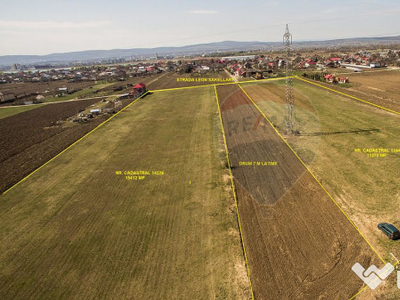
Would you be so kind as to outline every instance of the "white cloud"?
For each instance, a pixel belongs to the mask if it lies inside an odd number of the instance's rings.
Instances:
[[[83,22],[61,21],[14,21],[0,20],[0,28],[5,29],[20,29],[24,30],[29,29],[39,29],[43,30],[50,29],[74,29],[93,28],[102,27],[111,23],[112,22],[106,21],[95,21]]]
[[[218,12],[219,11],[207,10],[195,10],[191,11],[188,11],[188,13],[193,14],[217,14]]]

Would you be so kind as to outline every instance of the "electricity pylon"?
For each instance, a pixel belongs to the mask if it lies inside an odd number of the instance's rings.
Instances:
[[[291,49],[292,41],[292,36],[289,30],[288,24],[286,24],[286,30],[283,36],[283,41],[286,51],[285,68],[286,74],[285,97],[286,104],[285,109],[285,122],[286,130],[287,134],[293,134],[294,128],[295,109],[294,102],[293,82],[292,73],[291,57],[292,47]]]

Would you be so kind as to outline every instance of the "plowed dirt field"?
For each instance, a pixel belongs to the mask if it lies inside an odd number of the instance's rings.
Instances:
[[[4,191],[36,169],[105,120],[109,116],[103,115],[84,124],[75,124],[72,126],[65,127],[56,124],[58,120],[63,120],[76,114],[87,107],[99,101],[99,99],[92,100],[69,102],[47,105],[12,116],[0,120],[0,131],[1,135],[0,144],[0,194]]]
[[[248,253],[250,274],[256,299],[350,299],[362,286],[362,282],[351,270],[352,265],[358,262],[365,266],[375,262],[379,266],[380,261],[360,235],[290,149],[261,115],[249,99],[237,86],[230,85],[217,87],[222,117],[237,194],[245,245]]]

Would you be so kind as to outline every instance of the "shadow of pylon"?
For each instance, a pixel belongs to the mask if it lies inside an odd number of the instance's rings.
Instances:
[[[365,133],[369,134],[373,132],[380,132],[380,129],[358,129],[354,130],[345,130],[341,131],[325,132],[304,133],[300,132],[295,132],[294,135],[299,136],[318,136],[327,135],[346,134],[354,134]]]

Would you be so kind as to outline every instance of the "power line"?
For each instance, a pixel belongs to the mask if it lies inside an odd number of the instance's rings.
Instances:
[[[286,75],[285,94],[285,98],[286,102],[285,109],[286,114],[285,119],[286,130],[287,134],[292,134],[294,129],[294,118],[295,110],[294,101],[293,82],[292,73],[291,54],[292,50],[291,46],[292,42],[292,36],[289,30],[288,24],[286,24],[286,30],[283,36],[283,43],[285,47],[286,51],[285,67]]]

